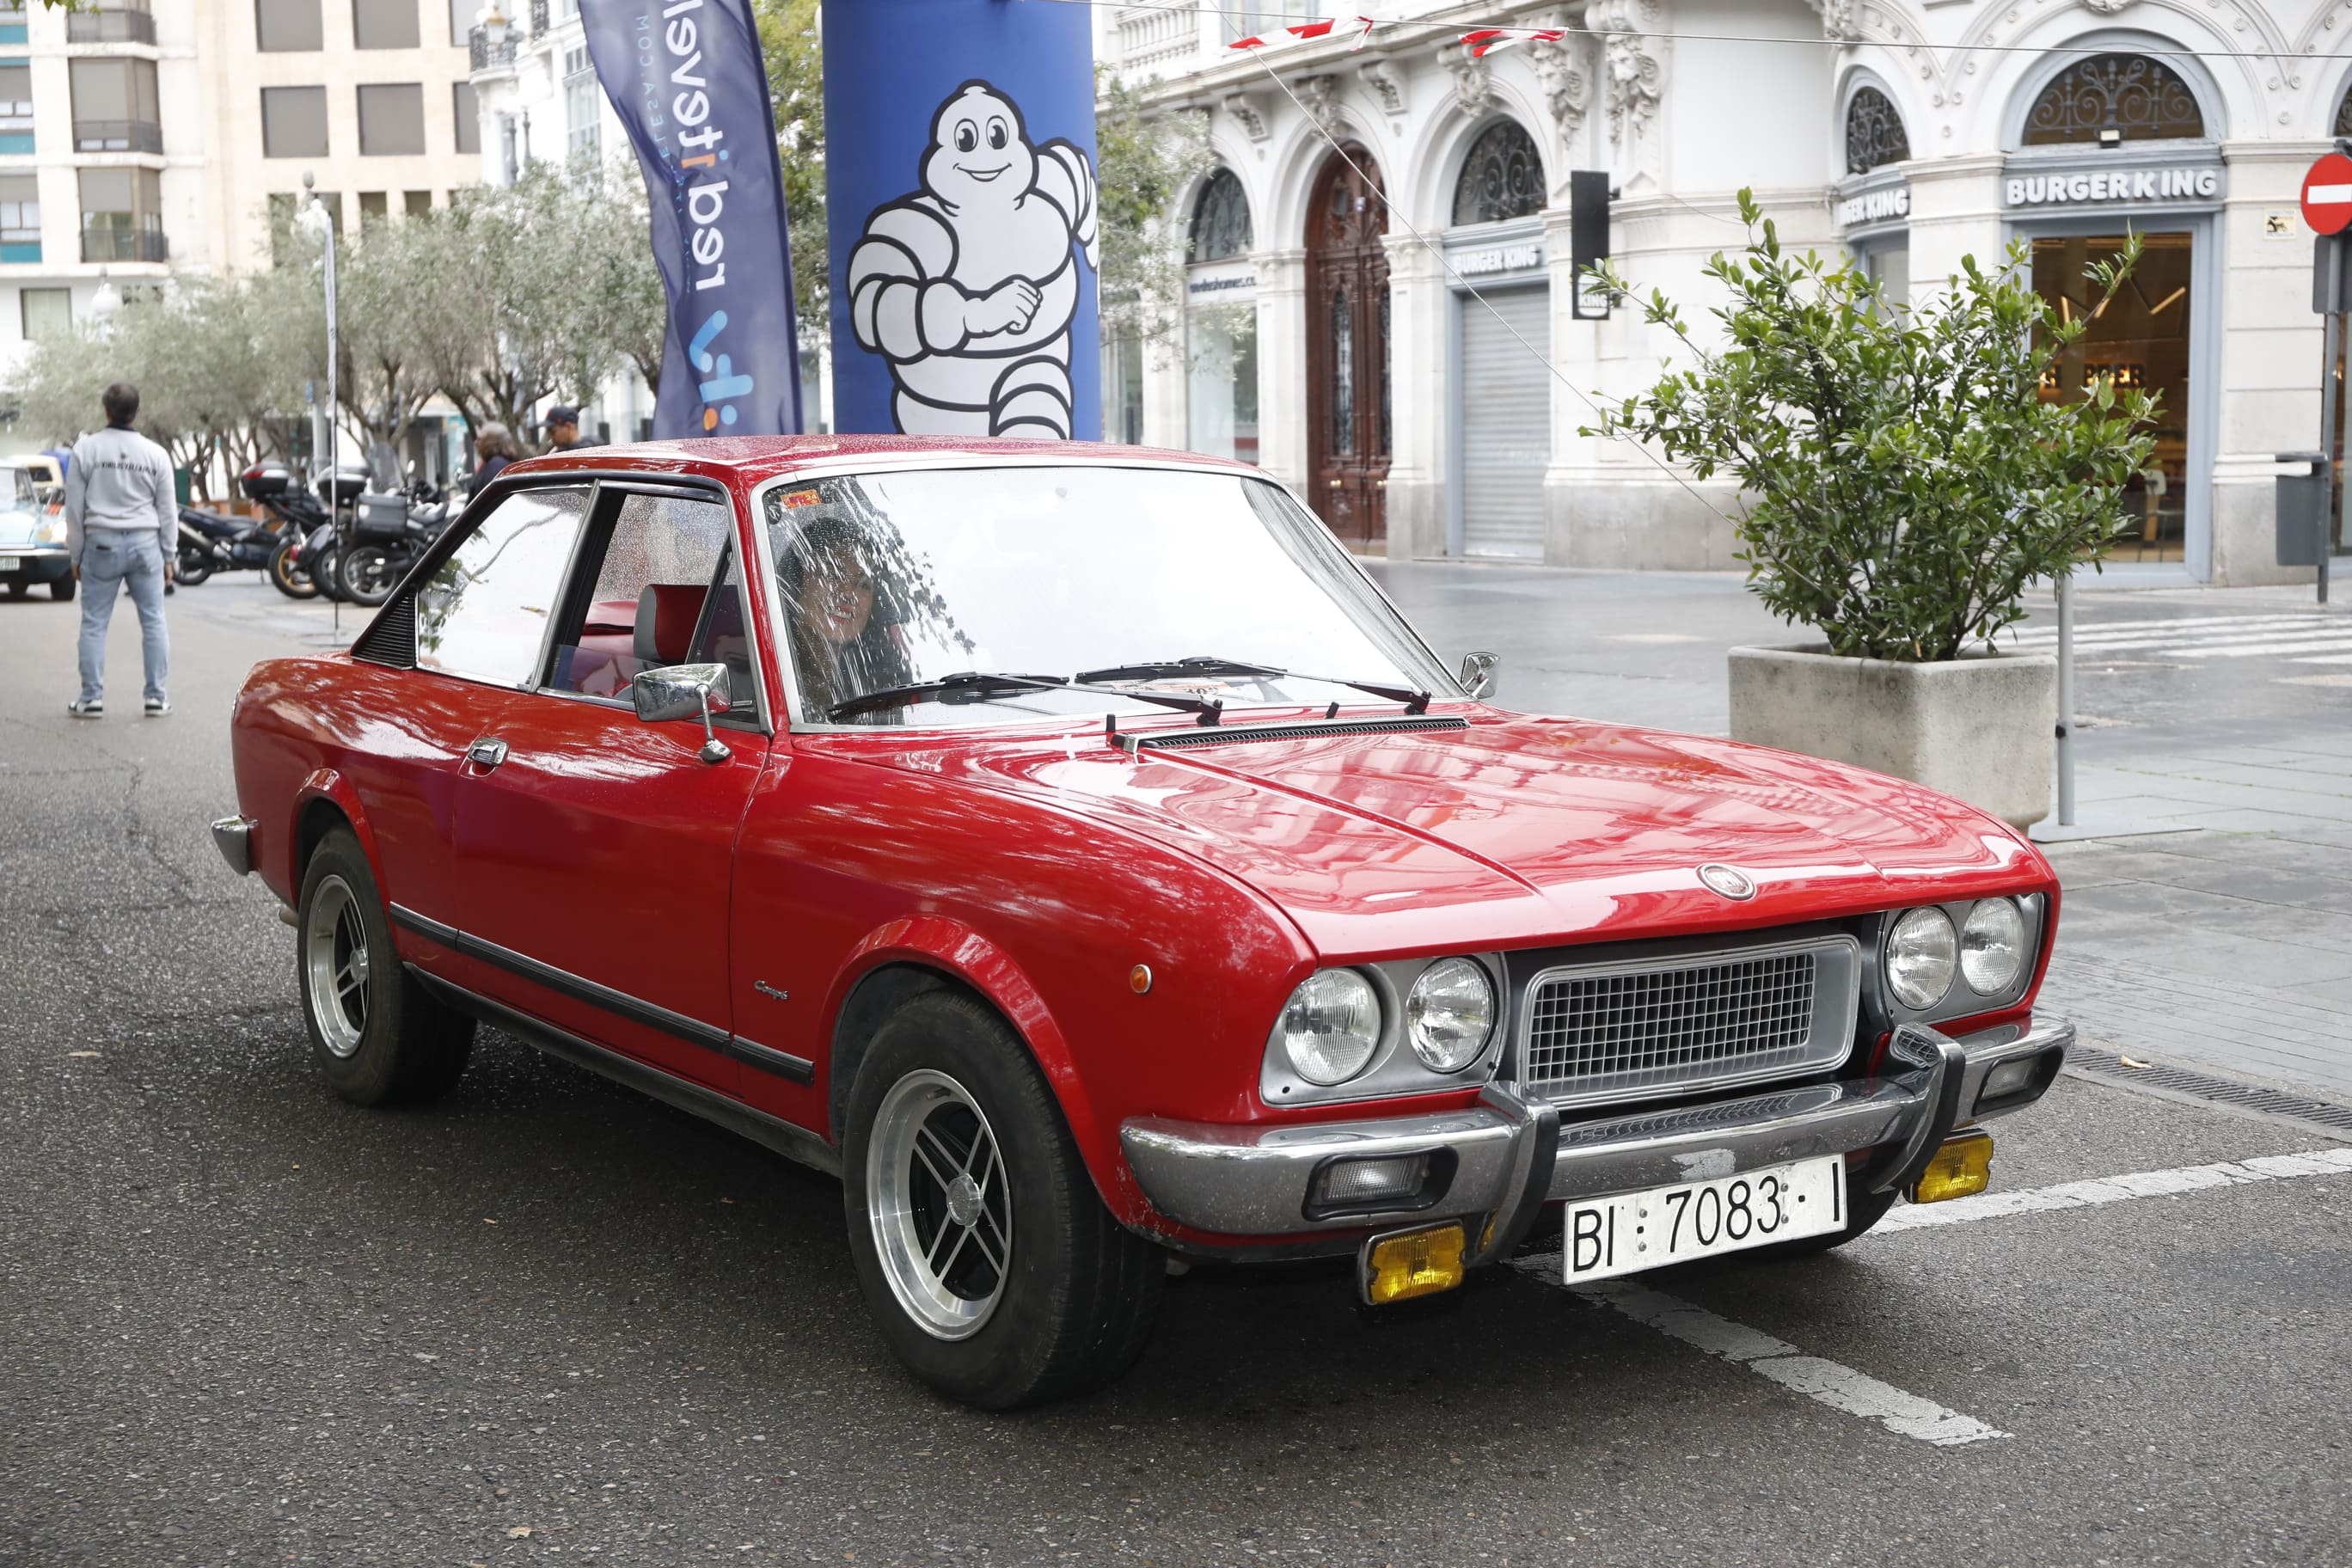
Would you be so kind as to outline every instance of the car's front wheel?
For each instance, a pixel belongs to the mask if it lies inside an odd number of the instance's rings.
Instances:
[[[297,911],[297,977],[313,1056],[337,1095],[356,1105],[375,1106],[432,1099],[454,1085],[467,1063],[475,1022],[437,1001],[404,971],[395,952],[384,909],[363,849],[349,828],[336,828],[324,837],[307,866]]]
[[[1003,1020],[970,995],[941,990],[913,998],[882,1025],[858,1068],[850,1095],[844,1152],[845,1206],[853,1256],[866,1300],[894,1353],[919,1377],[947,1396],[983,1408],[1004,1409],[1077,1393],[1117,1378],[1140,1355],[1155,1319],[1166,1272],[1161,1249],[1125,1230],[1102,1205],[1045,1078]]]
[[[69,575],[53,581],[49,585],[52,600],[59,602],[71,602],[76,596],[77,580]]]

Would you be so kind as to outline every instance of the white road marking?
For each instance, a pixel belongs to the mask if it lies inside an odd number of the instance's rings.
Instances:
[[[1843,1412],[1878,1422],[1891,1432],[1941,1447],[1955,1447],[2011,1436],[1976,1418],[1952,1410],[1689,1303],[1626,1279],[1566,1286],[1559,1253],[1519,1258],[1513,1267],[1536,1281],[1604,1305],[1718,1359],[1732,1363]],[[2352,1174],[2352,1146],[2119,1175],[1895,1209],[1869,1233],[1874,1237],[1906,1230],[2313,1175]]]
[[[2328,611],[2305,610],[2265,616],[2226,615],[2076,623],[2076,639],[2119,634],[2152,631],[2171,631],[2200,627],[2257,627],[2279,625],[2303,625],[2339,618]],[[2021,640],[2039,639],[2056,640],[2057,628],[2053,624],[2012,627],[2003,634]]]
[[[2130,1173],[2007,1193],[1994,1192],[1937,1204],[1900,1207],[1887,1214],[1871,1232],[1872,1236],[2009,1215],[2100,1205],[2144,1197],[2170,1195],[2210,1188],[2315,1175],[2352,1173],[2352,1146],[2186,1167]]]
[[[2286,653],[2309,653],[2352,647],[2352,630],[2322,635],[2311,635],[2248,643],[2211,643],[2193,645],[2174,645],[2158,649],[2159,653],[2194,658],[2239,658]]]
[[[1617,1279],[1570,1288],[1573,1294],[1609,1306],[1666,1334],[1845,1413],[1881,1423],[1891,1432],[1945,1447],[2011,1436],[1975,1418],[1895,1387],[1840,1363],[1804,1354],[1799,1348],[1664,1293]]]
[[[2305,657],[2294,658],[2291,662],[2305,664],[2324,665],[2352,664],[2352,655],[2333,655],[2323,657]]]

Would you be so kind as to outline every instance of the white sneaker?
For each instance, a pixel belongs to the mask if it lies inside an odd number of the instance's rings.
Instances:
[[[103,715],[103,700],[77,699],[68,704],[68,711],[70,715],[79,719],[97,719]]]
[[[144,714],[148,717],[159,717],[168,714],[172,710],[168,700],[148,699],[144,703]]]

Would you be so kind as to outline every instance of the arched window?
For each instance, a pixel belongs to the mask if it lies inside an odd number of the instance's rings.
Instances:
[[[1454,191],[1452,217],[1453,225],[1496,222],[1538,213],[1544,205],[1544,177],[1540,156],[1532,139],[1517,122],[1506,120],[1488,127],[1472,144]]]
[[[1906,129],[1897,110],[1888,98],[1875,88],[1859,88],[1849,103],[1846,122],[1846,160],[1849,174],[1859,174],[1886,164],[1906,160],[1911,156]]]
[[[2340,105],[2336,120],[2333,134],[2339,138],[2352,136],[2352,92],[2348,92]]]
[[[2028,116],[2022,141],[2025,145],[2050,145],[2117,140],[2199,138],[2206,133],[2196,96],[2178,73],[2153,58],[2129,54],[2105,54],[2084,59],[2061,72],[2043,91]]]
[[[1252,220],[1248,202],[1238,177],[1229,169],[1220,167],[1210,176],[1195,204],[1190,236],[1188,260],[1196,263],[1224,259],[1246,254],[1253,246]]]

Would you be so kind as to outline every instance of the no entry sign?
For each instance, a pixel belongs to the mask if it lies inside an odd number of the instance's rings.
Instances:
[[[2333,152],[2319,158],[2305,175],[2301,193],[2301,208],[2308,225],[2319,235],[2329,236],[2342,233],[2352,221],[2352,158]]]

